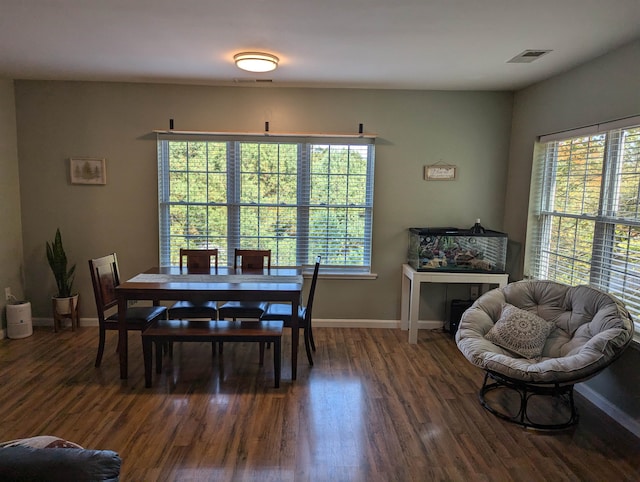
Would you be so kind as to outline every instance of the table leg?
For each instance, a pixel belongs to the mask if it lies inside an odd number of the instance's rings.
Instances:
[[[292,300],[292,315],[291,319],[292,341],[291,355],[292,373],[292,380],[296,380],[297,376],[297,359],[299,339],[299,322],[298,315],[299,301],[297,298]]]
[[[126,325],[126,320],[127,300],[125,296],[119,293],[118,298],[118,320],[119,342],[118,346],[119,350],[120,374],[120,379],[128,379],[128,339]]]
[[[413,344],[417,343],[418,329],[419,303],[420,303],[420,289],[421,283],[414,280],[411,281],[409,304],[409,343]]]
[[[275,384],[275,388],[279,388],[280,384],[281,372],[281,337],[278,337],[274,342],[274,370]]]
[[[144,372],[145,380],[145,387],[147,388],[151,387],[152,383],[152,340],[149,338],[143,337],[142,341],[143,347]]]
[[[410,300],[410,296],[411,282],[408,276],[404,272],[402,273],[401,296],[401,310],[400,314],[401,328],[403,330],[409,329],[409,312],[408,314]]]

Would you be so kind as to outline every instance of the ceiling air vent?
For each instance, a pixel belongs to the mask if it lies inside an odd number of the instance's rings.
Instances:
[[[506,62],[509,63],[530,63],[538,59],[553,50],[525,50],[511,59]]]

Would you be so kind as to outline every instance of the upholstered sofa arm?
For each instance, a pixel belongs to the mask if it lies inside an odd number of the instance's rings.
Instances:
[[[120,472],[121,460],[116,452],[108,450],[94,450],[71,448],[35,448],[23,446],[0,448],[0,481],[29,481],[46,480],[51,482],[64,481],[88,482],[93,481],[118,481]]]

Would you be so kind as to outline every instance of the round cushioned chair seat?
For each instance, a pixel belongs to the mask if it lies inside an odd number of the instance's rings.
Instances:
[[[633,322],[623,303],[613,296],[588,286],[569,286],[549,281],[527,281],[512,283],[503,288],[495,289],[481,296],[462,316],[456,336],[457,347],[471,363],[481,368],[525,383],[544,384],[572,384],[592,377],[618,357],[633,338]],[[499,318],[505,302],[523,309],[554,323],[555,327],[547,338],[541,357],[532,359],[523,358],[486,340],[485,336]]]

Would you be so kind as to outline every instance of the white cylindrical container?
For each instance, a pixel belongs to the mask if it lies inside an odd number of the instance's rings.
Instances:
[[[6,305],[7,315],[7,337],[13,339],[25,338],[33,334],[31,308],[31,302],[18,302],[18,303]]]

